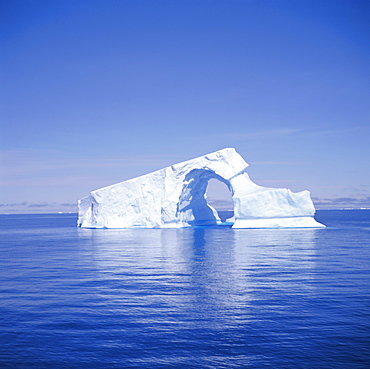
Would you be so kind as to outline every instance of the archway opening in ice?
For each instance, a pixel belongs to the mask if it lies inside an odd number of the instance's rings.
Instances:
[[[187,174],[183,183],[182,191],[178,202],[177,213],[178,218],[183,222],[193,226],[213,226],[223,224],[216,209],[208,204],[206,193],[208,184],[211,179],[214,179],[223,183],[227,186],[227,189],[231,192],[230,197],[232,194],[232,188],[230,182],[218,175],[213,171],[206,169],[194,169]]]
[[[212,178],[208,181],[208,185],[206,191],[206,199],[208,204],[213,207],[217,211],[220,218],[222,222],[226,222],[226,220],[234,216],[234,206],[231,192],[227,185],[219,180],[214,178]]]

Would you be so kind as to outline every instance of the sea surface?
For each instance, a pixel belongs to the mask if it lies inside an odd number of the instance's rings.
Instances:
[[[181,229],[76,229],[76,214],[0,215],[0,368],[270,368],[338,368],[349,369],[370,368],[370,210],[317,211],[316,219],[328,226],[324,229],[232,229],[228,227]]]

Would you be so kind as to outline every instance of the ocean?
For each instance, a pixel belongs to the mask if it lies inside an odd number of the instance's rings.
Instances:
[[[82,229],[76,227],[77,214],[0,215],[0,368],[259,368],[330,368],[357,369],[370,367],[370,210],[323,210],[317,212],[316,219],[328,226],[324,229],[232,229],[228,227],[173,229]]]

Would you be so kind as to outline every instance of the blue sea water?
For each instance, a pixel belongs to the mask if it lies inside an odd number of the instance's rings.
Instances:
[[[370,368],[370,210],[317,211],[317,220],[327,225],[326,229],[232,229],[227,227],[183,229],[76,229],[76,214],[0,215],[0,368],[344,368]]]

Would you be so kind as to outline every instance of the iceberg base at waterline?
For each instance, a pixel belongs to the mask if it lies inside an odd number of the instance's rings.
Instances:
[[[268,188],[260,186],[252,182],[247,173],[248,164],[244,160],[233,148],[226,148],[207,155],[173,165],[139,177],[93,191],[86,197],[78,201],[78,226],[86,228],[178,228],[196,226],[212,226],[222,223],[216,210],[207,203],[206,193],[208,181],[214,178],[226,184],[231,193],[234,207],[233,228],[308,228],[325,227],[314,219],[315,209],[308,191],[294,193],[288,189]]]

